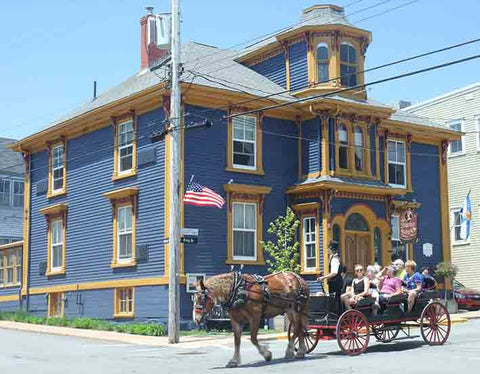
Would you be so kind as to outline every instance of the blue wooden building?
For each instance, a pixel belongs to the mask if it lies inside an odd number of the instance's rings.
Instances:
[[[224,209],[183,205],[181,213],[183,228],[199,228],[198,244],[183,244],[181,252],[181,320],[191,321],[191,297],[187,291],[188,275],[211,275],[229,270],[231,265],[244,264],[246,272],[267,272],[261,241],[268,239],[267,224],[291,206],[300,218],[301,272],[311,280],[324,269],[328,241],[338,239],[342,258],[349,268],[356,262],[387,264],[396,258],[413,259],[420,265],[431,265],[450,258],[446,160],[447,143],[460,135],[443,126],[372,101],[364,88],[364,61],[372,34],[349,23],[341,7],[318,4],[302,11],[301,23],[242,51],[224,50],[198,43],[188,43],[182,47],[183,74],[182,78],[183,104],[182,153],[182,189],[194,173],[196,181],[223,195],[227,201]],[[168,54],[154,45],[155,23],[150,14],[141,20],[142,70],[45,129],[12,145],[25,156],[25,226],[21,297],[0,291],[0,310],[18,307],[20,300],[24,308],[41,315],[83,316],[110,319],[166,320],[168,315],[168,243],[163,242],[168,228],[169,194],[169,133],[162,142],[151,142],[152,132],[164,129],[169,113]],[[407,244],[399,239],[402,213],[407,209],[418,215],[418,240]],[[213,124],[210,128],[184,129],[207,119]]]

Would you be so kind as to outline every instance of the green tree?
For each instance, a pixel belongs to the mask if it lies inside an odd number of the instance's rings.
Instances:
[[[270,223],[267,232],[274,237],[273,241],[262,242],[263,248],[267,252],[271,259],[267,259],[268,271],[272,273],[284,271],[291,271],[297,273],[301,272],[300,271],[299,259],[300,255],[299,249],[300,245],[297,239],[297,230],[300,224],[300,222],[295,215],[291,208],[287,207],[285,216],[280,216]]]
[[[448,261],[443,261],[445,262],[440,262],[437,266],[435,273],[435,277],[436,276],[440,278],[443,278],[444,284],[444,295],[445,301],[447,298],[447,284],[449,280],[453,280],[457,274],[458,270],[457,266]]]

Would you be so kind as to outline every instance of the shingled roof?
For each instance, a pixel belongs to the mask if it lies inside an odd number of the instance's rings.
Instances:
[[[4,138],[0,138],[0,175],[23,175],[24,170],[22,154],[12,151],[8,146],[16,142],[15,139]]]

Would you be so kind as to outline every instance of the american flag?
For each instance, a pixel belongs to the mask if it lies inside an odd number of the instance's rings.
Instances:
[[[183,200],[185,204],[188,204],[200,206],[215,206],[218,208],[222,208],[226,201],[219,195],[212,190],[199,184],[191,181],[187,187],[185,195]]]

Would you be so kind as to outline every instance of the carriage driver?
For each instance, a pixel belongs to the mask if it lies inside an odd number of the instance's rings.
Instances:
[[[331,241],[328,246],[329,262],[329,274],[318,277],[316,281],[323,282],[323,280],[327,280],[329,292],[331,294],[335,293],[335,297],[339,302],[342,291],[343,283],[343,279],[340,273],[341,265],[342,267],[340,258],[338,254],[338,242],[334,241]]]

